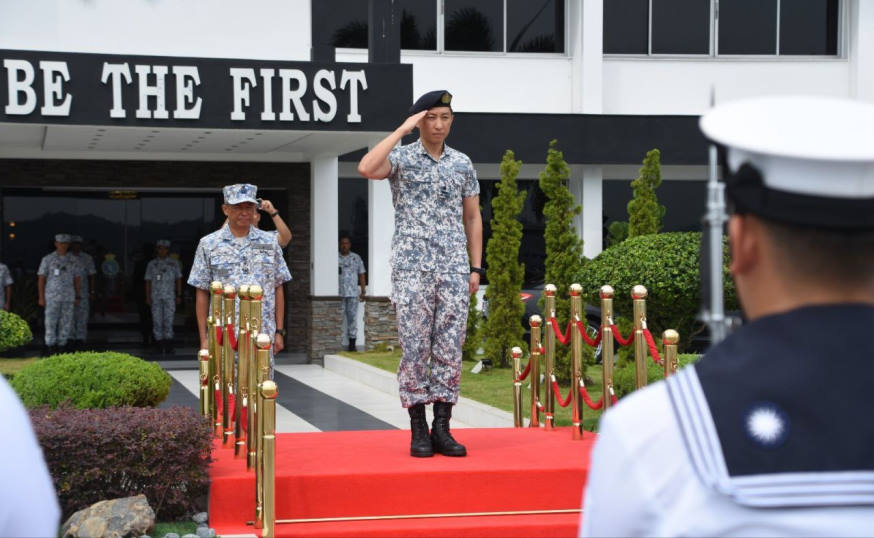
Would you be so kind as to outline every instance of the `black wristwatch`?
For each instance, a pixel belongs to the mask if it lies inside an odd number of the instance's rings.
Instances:
[[[483,268],[471,266],[470,268],[470,272],[479,274],[481,276],[485,276],[486,272]]]
[[[270,214],[270,217],[273,218],[277,216],[279,214],[278,210]]]
[[[277,329],[275,332],[275,334],[285,337],[287,334],[287,333],[286,329]]]

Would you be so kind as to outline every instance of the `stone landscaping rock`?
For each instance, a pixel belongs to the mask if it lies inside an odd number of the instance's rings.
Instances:
[[[61,529],[61,535],[65,538],[122,538],[132,536],[141,536],[154,527],[155,521],[155,515],[144,495],[138,495],[134,497],[101,501],[87,508],[74,513],[63,525]]]
[[[186,534],[181,537],[183,538],[198,538],[198,535],[194,534]]]
[[[163,537],[166,538],[180,538],[178,534],[176,533],[168,533]]]
[[[198,527],[196,530],[196,535],[200,538],[209,538],[209,530],[211,530],[207,527]]]
[[[207,523],[208,519],[208,514],[205,512],[202,512],[195,514],[192,518],[193,521],[198,524],[202,524]]]

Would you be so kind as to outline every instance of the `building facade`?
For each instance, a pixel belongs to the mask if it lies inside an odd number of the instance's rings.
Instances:
[[[57,230],[80,234],[102,269],[97,323],[132,323],[136,316],[138,271],[156,238],[169,238],[187,270],[198,238],[222,224],[219,187],[230,182],[253,181],[278,207],[295,234],[286,256],[295,278],[286,291],[288,346],[315,357],[341,346],[333,310],[337,300],[336,255],[338,233],[348,233],[367,263],[370,330],[364,333],[368,344],[385,340],[390,323],[388,258],[393,220],[388,184],[360,179],[355,170],[360,154],[402,122],[412,98],[435,88],[451,90],[456,118],[448,143],[472,156],[480,178],[487,236],[491,197],[504,151],[511,148],[524,163],[519,179],[529,195],[522,217],[525,227],[523,255],[530,281],[542,274],[542,195],[536,185],[550,139],[557,139],[571,170],[569,186],[584,209],[576,223],[588,257],[603,250],[605,225],[624,218],[632,181],[647,150],[661,149],[663,182],[659,200],[667,206],[666,230],[695,230],[704,208],[707,147],[697,128],[697,118],[711,103],[765,94],[812,94],[874,101],[874,4],[861,0],[293,0],[155,2],[144,0],[0,0],[0,258],[26,281]],[[193,329],[193,307],[181,310],[179,323]]]

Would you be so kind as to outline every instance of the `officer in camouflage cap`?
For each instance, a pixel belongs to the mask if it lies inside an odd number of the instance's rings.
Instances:
[[[168,353],[172,352],[173,322],[176,306],[181,303],[181,271],[179,262],[169,256],[170,241],[163,239],[156,242],[157,257],[149,261],[146,268],[144,277],[145,283],[145,301],[151,308],[153,323],[153,332],[156,344],[162,353]]]
[[[373,179],[389,178],[395,212],[395,229],[392,244],[392,299],[397,311],[399,338],[403,353],[398,372],[399,388],[402,405],[410,411],[412,436],[411,456],[430,457],[434,451],[450,456],[466,456],[466,448],[455,441],[448,430],[452,406],[457,402],[461,372],[461,349],[465,336],[469,296],[477,290],[481,272],[482,229],[476,172],[469,157],[445,144],[453,121],[450,92],[437,90],[425,94],[412,105],[406,121],[362,158],[358,170],[364,176]],[[419,128],[420,138],[412,144],[395,147],[414,128]],[[434,403],[434,420],[430,437],[425,416],[425,404]]]
[[[0,263],[0,309],[8,311],[10,310],[11,285],[14,283],[10,272],[6,264]]]
[[[45,344],[48,353],[58,352],[59,348],[67,346],[73,327],[74,308],[81,298],[81,270],[77,260],[68,253],[72,237],[68,234],[56,234],[54,243],[56,250],[42,258],[38,270],[38,304],[45,308]]]
[[[209,307],[209,284],[214,281],[232,285],[237,289],[242,285],[258,284],[263,289],[262,308],[262,332],[268,334],[273,342],[272,352],[280,352],[284,347],[284,312],[276,311],[276,289],[292,278],[274,234],[259,229],[253,225],[255,212],[258,206],[257,187],[251,184],[236,184],[223,187],[224,201],[222,209],[228,221],[218,230],[202,238],[197,247],[188,283],[196,288],[196,313],[202,350],[207,347],[206,321]],[[271,352],[271,377],[273,361]]]
[[[95,286],[96,268],[91,254],[81,251],[82,237],[77,235],[71,236],[70,254],[77,260],[80,270],[79,274],[81,289],[81,297],[74,310],[74,324],[70,339],[75,341],[77,347],[82,348],[87,338],[87,328],[90,311],[90,302],[93,298],[95,293]]]

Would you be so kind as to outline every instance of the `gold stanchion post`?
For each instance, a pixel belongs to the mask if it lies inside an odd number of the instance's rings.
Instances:
[[[542,319],[537,315],[532,315],[529,320],[531,334],[530,335],[530,357],[529,355],[530,368],[528,377],[530,385],[531,413],[529,427],[539,427],[540,424],[539,415],[542,405],[540,397],[540,353],[539,349],[540,345]]]
[[[261,378],[261,371],[258,360],[256,341],[260,329],[261,311],[261,299],[262,295],[260,285],[251,285],[248,289],[249,302],[247,350],[248,376],[248,393],[247,418],[248,422],[247,441],[247,469],[255,468],[256,464],[257,447],[260,441],[257,429],[258,386],[265,378]]]
[[[572,413],[572,433],[573,439],[582,439],[584,431],[583,426],[583,401],[579,391],[583,384],[582,373],[582,337],[576,327],[572,326],[570,333],[571,337],[571,401],[573,406]],[[580,319],[582,308],[582,286],[574,282],[570,287],[571,312],[570,320]]]
[[[209,396],[210,392],[209,365],[209,351],[206,349],[201,349],[198,353],[200,392],[200,411],[202,416],[209,417],[210,413]]]
[[[223,327],[222,396],[223,411],[222,415],[223,441],[224,446],[228,443],[231,435],[235,430],[230,408],[230,398],[234,393],[234,350],[230,342],[234,336],[235,316],[236,305],[235,300],[236,291],[234,285],[225,285],[223,293],[223,310],[224,316]]]
[[[647,289],[641,285],[635,285],[632,289],[634,332],[634,339],[633,343],[634,349],[636,381],[636,388],[641,388],[647,385],[647,365],[646,361],[648,352],[647,346],[643,330],[646,329],[646,305]]]
[[[237,341],[238,345],[237,362],[237,375],[235,379],[234,391],[236,395],[235,404],[235,438],[234,453],[235,457],[242,457],[248,460],[247,439],[247,431],[243,429],[243,413],[248,413],[248,368],[249,364],[248,355],[249,290],[249,286],[244,284],[239,287],[238,293],[240,298],[239,315],[239,323],[237,329]]]
[[[679,339],[678,331],[671,329],[663,331],[664,358],[663,356],[664,374],[666,378],[676,373],[678,369],[678,351],[677,346]]]
[[[264,466],[263,439],[265,430],[264,423],[264,401],[261,389],[264,382],[268,379],[270,337],[265,334],[258,334],[254,341],[257,348],[256,356],[258,384],[254,420],[256,427],[256,442],[255,470],[256,478],[255,483],[256,507],[254,520],[256,529],[263,529],[264,521]]]
[[[522,382],[520,378],[522,372],[521,365],[522,349],[518,347],[513,347],[511,353],[513,364],[513,374],[514,378],[513,385],[513,409],[514,427],[518,428],[522,426]]]
[[[547,325],[543,341],[543,345],[545,357],[544,371],[546,382],[550,384],[554,374],[555,340],[555,336],[552,330]],[[545,429],[549,431],[554,429],[555,397],[551,389],[545,389],[543,395],[544,403]],[[549,320],[556,317],[555,304],[557,288],[552,284],[547,284],[544,288],[544,293],[546,297],[545,304],[545,313],[548,325]]]
[[[612,405],[613,385],[614,341],[611,325],[613,324],[613,300],[614,290],[610,285],[605,285],[600,288],[601,310],[601,324],[602,366],[603,410],[606,411]]]
[[[222,420],[218,412],[218,402],[216,398],[216,392],[221,392],[222,376],[222,365],[223,357],[222,344],[217,340],[216,327],[221,327],[223,299],[223,284],[217,280],[210,283],[211,310],[207,320],[208,344],[210,355],[210,377],[212,389],[210,398],[211,404],[211,414],[213,421],[214,431],[217,436],[221,437]]]
[[[275,524],[276,520],[275,507],[275,399],[277,395],[277,386],[272,380],[266,380],[261,385],[261,390],[263,410],[264,434],[262,439],[263,447],[263,519],[262,538],[273,538],[275,534]]]

